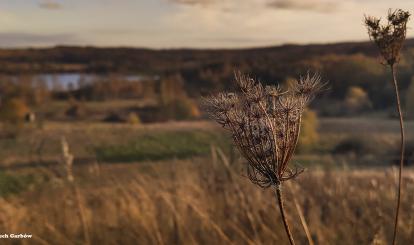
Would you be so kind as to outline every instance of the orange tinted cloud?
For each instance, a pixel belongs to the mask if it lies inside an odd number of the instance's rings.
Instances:
[[[280,9],[284,9],[305,10],[309,10],[326,12],[330,12],[334,10],[336,10],[340,3],[341,2],[329,0],[273,0],[268,2],[267,6]]]
[[[58,2],[50,0],[44,0],[42,1],[38,3],[40,4],[38,4],[40,8],[49,9],[54,10],[63,8],[62,7],[62,5]]]
[[[340,4],[342,0],[279,0],[258,0],[254,1],[248,0],[169,0],[172,2],[180,4],[189,5],[223,5],[232,3],[234,7],[240,4],[244,4],[248,3],[253,7],[268,7],[278,9],[306,10],[313,11],[330,12],[336,9]]]

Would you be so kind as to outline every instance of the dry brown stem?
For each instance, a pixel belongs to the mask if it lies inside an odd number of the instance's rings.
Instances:
[[[369,36],[377,46],[382,56],[391,70],[392,80],[393,86],[394,86],[397,104],[397,110],[399,117],[401,139],[400,146],[400,161],[398,183],[398,189],[396,211],[394,225],[393,240],[392,244],[396,244],[396,241],[398,229],[398,223],[401,203],[402,187],[402,176],[404,161],[405,142],[404,125],[400,102],[400,98],[397,79],[396,76],[396,64],[398,63],[401,49],[406,38],[407,24],[410,17],[410,12],[398,9],[394,11],[389,10],[387,18],[387,22],[385,25],[381,25],[379,18],[370,16],[365,18],[365,24],[367,27]]]

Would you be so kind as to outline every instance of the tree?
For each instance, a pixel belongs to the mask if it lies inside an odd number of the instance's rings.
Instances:
[[[348,90],[345,99],[344,104],[346,111],[350,114],[359,113],[365,110],[370,109],[372,108],[372,104],[369,98],[367,93],[361,87],[355,86],[351,86]]]

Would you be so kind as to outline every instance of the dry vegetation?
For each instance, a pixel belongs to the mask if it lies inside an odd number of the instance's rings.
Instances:
[[[75,168],[75,182],[79,189],[79,197],[74,192],[71,184],[53,176],[47,169],[33,169],[33,171],[42,172],[50,178],[49,182],[35,189],[7,199],[1,199],[0,210],[2,214],[0,222],[0,230],[17,233],[30,232],[36,237],[25,244],[82,244],[85,240],[85,228],[91,244],[288,244],[287,238],[280,220],[280,213],[274,205],[273,194],[269,191],[258,189],[245,178],[240,176],[240,161],[230,161],[214,150],[211,158],[201,158],[185,161],[171,161],[159,163],[101,166],[100,176],[84,167]],[[298,214],[292,202],[292,191],[294,190],[314,241],[318,244],[386,244],[391,239],[395,193],[395,184],[397,180],[397,169],[386,169],[349,171],[335,170],[312,170],[287,186],[285,190],[287,206],[289,210],[288,219],[292,222],[293,232],[299,244],[306,244],[306,238],[299,222]],[[406,190],[402,207],[403,218],[400,223],[400,244],[409,244],[413,240],[414,218],[414,172],[407,171],[404,182]],[[81,221],[80,211],[84,212],[85,220]],[[26,240],[19,240],[20,244]]]
[[[407,23],[411,15],[408,11],[404,11],[400,9],[393,10],[389,9],[387,17],[387,24],[381,24],[381,19],[374,17],[366,17],[365,22],[370,37],[378,47],[382,57],[389,67],[391,71],[396,98],[397,105],[396,108],[399,116],[401,140],[400,141],[400,160],[399,177],[396,212],[394,226],[393,240],[392,244],[396,245],[397,237],[400,205],[402,193],[402,176],[405,152],[405,137],[403,116],[401,106],[401,102],[398,81],[397,83],[396,66],[400,59],[400,53],[406,38],[407,27]]]
[[[282,244],[288,243],[280,217],[280,213],[274,204],[273,192],[256,188],[246,177],[242,177],[244,163],[237,154],[222,154],[218,151],[211,151],[210,143],[223,143],[223,137],[228,138],[211,123],[200,121],[145,125],[69,123],[45,123],[42,128],[25,128],[16,138],[0,140],[3,166],[10,170],[0,171],[1,220],[0,230],[18,233],[32,233],[36,238],[29,240],[18,240],[17,243],[36,244],[82,244],[88,241],[92,244]],[[389,120],[376,120],[378,128],[370,127],[373,119],[321,119],[319,138],[316,150],[297,155],[293,160],[311,169],[289,185],[285,185],[286,206],[297,244],[306,244],[306,240],[292,196],[293,190],[306,220],[315,244],[369,244],[374,242],[386,244],[391,238],[397,168],[377,167],[362,170],[369,162],[378,167],[380,161],[391,162],[377,152],[395,145],[398,140],[398,122]],[[128,149],[130,142],[140,142],[136,151],[149,144],[158,152],[163,161],[134,161],[127,164],[121,160],[112,164],[102,163],[96,166],[92,149],[106,144]],[[404,182],[406,193],[403,200],[399,237],[400,244],[407,244],[414,239],[412,229],[414,222],[414,173],[408,168]],[[353,134],[360,137],[364,134],[375,135],[366,145],[375,145],[376,149],[367,148],[363,153],[349,153],[333,154],[331,148],[347,139]],[[67,181],[67,174],[61,159],[61,135],[66,135],[70,151],[75,157],[73,172],[75,186]],[[168,150],[187,150],[191,147],[198,147],[183,160],[173,160]],[[183,139],[184,148],[173,148],[177,138]],[[407,131],[409,136],[414,128],[414,123],[409,121]],[[220,148],[229,153],[228,142]],[[30,163],[24,166],[16,167],[19,162]],[[153,145],[149,139],[155,139],[159,144]],[[38,154],[43,157],[39,163]]]
[[[14,138],[1,138],[2,166],[12,169],[0,172],[0,213],[0,230],[18,233],[31,233],[36,237],[30,240],[4,241],[31,244],[82,244],[88,241],[93,244],[287,244],[279,211],[275,206],[273,192],[256,188],[246,178],[241,176],[243,164],[237,155],[226,154],[228,159],[218,152],[211,153],[210,143],[223,143],[223,138],[229,138],[208,121],[142,125],[111,124],[97,123],[45,123],[42,128],[25,128]],[[384,161],[382,149],[389,150],[398,140],[398,122],[390,120],[375,120],[377,128],[372,127],[372,119],[321,119],[318,146],[317,150],[299,154],[293,161],[308,166],[310,170],[285,188],[288,217],[298,244],[306,244],[306,240],[292,196],[293,189],[316,244],[376,244],[386,244],[391,240],[397,168],[379,167],[364,170],[357,164],[370,162],[376,166]],[[93,149],[104,144],[129,149],[130,143],[139,142],[136,153],[147,144],[156,149],[163,161],[134,161],[127,164],[121,159],[113,164],[93,164],[94,154]],[[408,168],[404,182],[406,193],[403,197],[402,216],[399,235],[399,244],[409,244],[413,240],[414,210],[414,173]],[[375,135],[366,146],[376,145],[375,149],[368,148],[362,153],[332,154],[331,149],[353,134],[357,137]],[[61,163],[61,135],[66,135],[71,153],[75,156],[73,173],[75,186],[67,181],[65,168]],[[170,149],[176,154],[191,147],[196,147],[193,153],[185,156],[187,160],[172,160]],[[409,121],[407,131],[412,136],[414,124]],[[30,163],[25,167],[13,169],[19,162]],[[178,136],[183,147],[174,148]],[[151,139],[155,139],[159,144],[153,145]],[[88,164],[80,164],[83,157]],[[9,186],[8,190],[3,191],[3,186]]]
[[[294,155],[299,139],[303,112],[308,104],[323,87],[320,76],[316,74],[304,76],[297,80],[292,80],[291,86],[285,92],[279,86],[268,86],[264,87],[261,83],[240,73],[236,73],[235,78],[239,88],[238,93],[222,93],[206,100],[206,109],[211,118],[227,130],[231,132],[234,143],[243,157],[247,160],[247,174],[251,182],[263,188],[274,188],[285,229],[291,245],[295,244],[294,239],[285,214],[282,183],[295,178],[302,173],[303,169],[296,167],[292,169],[291,160]]]

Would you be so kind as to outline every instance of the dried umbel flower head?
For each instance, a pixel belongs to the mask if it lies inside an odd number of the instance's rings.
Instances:
[[[240,93],[222,93],[206,99],[204,104],[206,110],[213,119],[232,133],[233,140],[241,153],[248,161],[247,173],[251,181],[261,187],[279,186],[282,182],[294,178],[304,170],[296,168],[293,170],[288,166],[298,142],[302,115],[306,106],[323,86],[320,76],[316,74],[312,75],[308,74],[295,81],[287,91],[282,91],[278,86],[265,86],[251,78],[240,73],[235,73],[235,79],[240,90]]]
[[[380,52],[390,68],[396,97],[396,106],[399,117],[401,138],[400,145],[400,165],[398,178],[398,182],[397,205],[394,226],[393,240],[392,244],[396,244],[397,233],[398,229],[399,212],[400,208],[402,191],[402,175],[404,162],[405,142],[405,138],[403,114],[402,114],[400,98],[395,65],[398,61],[401,48],[406,37],[407,23],[410,16],[410,12],[399,9],[397,10],[388,12],[388,21],[387,25],[380,25],[380,19],[373,17],[365,17],[365,23],[368,29],[368,33],[370,37],[376,44],[379,48]]]
[[[398,9],[394,11],[389,10],[386,25],[382,25],[380,19],[375,17],[369,16],[365,16],[365,24],[367,27],[369,36],[375,43],[378,47],[382,56],[388,65],[392,66],[398,61],[401,48],[406,37],[407,22],[408,22],[410,15],[409,11],[405,11]]]

